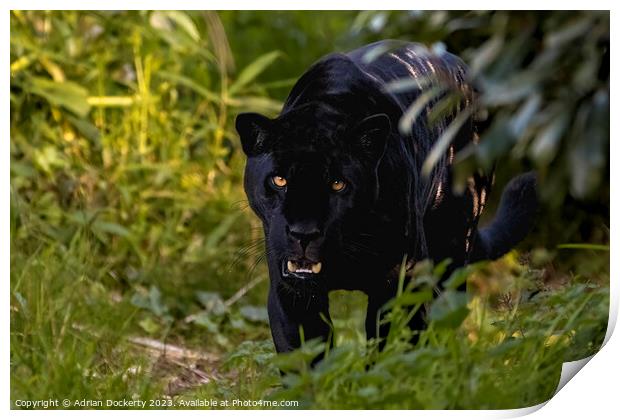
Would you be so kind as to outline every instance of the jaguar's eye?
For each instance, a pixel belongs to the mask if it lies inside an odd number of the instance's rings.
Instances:
[[[272,184],[276,187],[279,188],[284,188],[287,184],[287,180],[284,178],[280,176],[273,176],[271,179]]]
[[[340,180],[336,180],[331,182],[331,189],[335,192],[340,192],[344,190],[346,186],[346,182]]]

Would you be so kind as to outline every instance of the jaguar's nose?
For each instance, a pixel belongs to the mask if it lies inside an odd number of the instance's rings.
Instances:
[[[321,232],[317,225],[313,223],[294,223],[296,224],[287,225],[286,230],[289,237],[293,240],[298,242],[302,249],[304,251],[311,242],[319,238],[321,234]]]

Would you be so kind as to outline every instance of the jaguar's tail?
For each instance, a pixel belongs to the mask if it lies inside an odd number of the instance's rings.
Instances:
[[[470,259],[471,262],[487,259],[497,259],[509,251],[522,240],[524,239],[533,225],[538,206],[536,173],[528,172],[512,179],[505,188],[502,194],[498,210],[492,222],[478,231]]]

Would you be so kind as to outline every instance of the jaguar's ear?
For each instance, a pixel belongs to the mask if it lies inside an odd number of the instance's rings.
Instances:
[[[373,163],[378,163],[382,157],[385,151],[389,134],[391,130],[391,124],[389,118],[386,114],[376,114],[366,118],[356,125],[353,131],[353,140],[355,143],[355,147],[361,154],[369,159]]]
[[[264,152],[265,151],[267,135],[273,121],[269,119],[269,118],[257,113],[241,113],[236,118],[235,126],[240,138],[243,150],[248,157],[254,156]]]

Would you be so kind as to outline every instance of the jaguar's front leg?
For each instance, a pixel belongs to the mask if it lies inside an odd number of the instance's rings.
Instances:
[[[383,348],[386,339],[389,332],[389,325],[384,319],[385,312],[382,311],[382,307],[389,301],[389,297],[368,294],[368,305],[365,324],[366,334],[367,340],[375,338],[380,340],[379,343],[380,348]]]
[[[332,342],[331,321],[329,315],[329,305],[327,293],[300,293],[296,292],[285,285],[272,282],[269,293],[268,304],[268,311],[271,331],[277,353],[289,352],[300,347],[302,342],[301,332],[305,341],[315,338],[320,338],[331,346]]]

